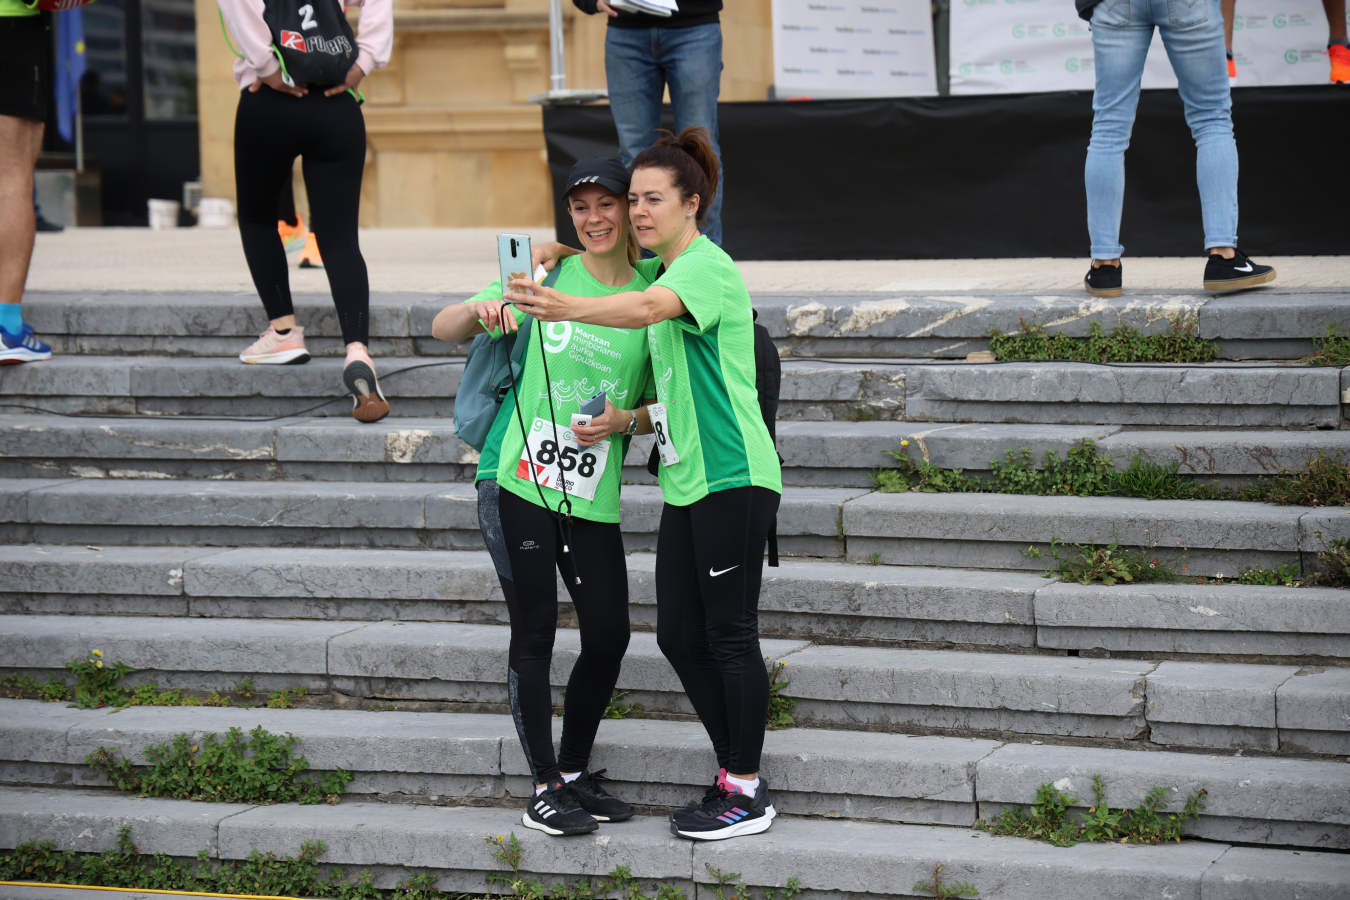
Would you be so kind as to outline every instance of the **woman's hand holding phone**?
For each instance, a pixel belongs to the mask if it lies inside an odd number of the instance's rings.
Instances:
[[[628,423],[630,414],[628,412],[619,410],[606,397],[604,413],[592,416],[589,426],[576,425],[571,429],[580,446],[591,446],[599,443],[611,435],[623,432]]]
[[[544,287],[534,280],[526,278],[514,278],[509,282],[508,289],[504,291],[504,298],[515,305],[517,309],[542,321],[569,321],[572,298],[551,288]]]

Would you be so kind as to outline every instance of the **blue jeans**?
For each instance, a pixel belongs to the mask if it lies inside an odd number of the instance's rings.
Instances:
[[[1238,161],[1232,126],[1220,0],[1101,0],[1091,19],[1096,81],[1093,102],[1094,118],[1085,167],[1088,227],[1093,259],[1114,259],[1124,253],[1119,236],[1125,176],[1124,159],[1136,111],[1145,59],[1156,24],[1177,79],[1187,121],[1196,145],[1196,179],[1201,201],[1205,248],[1237,246],[1237,195]]]
[[[607,28],[605,59],[608,96],[620,146],[620,159],[629,166],[637,155],[655,142],[664,90],[669,85],[676,134],[691,126],[703,126],[710,132],[714,149],[721,164],[717,114],[717,105],[722,67],[722,35],[719,23],[685,27]],[[725,181],[724,171],[700,231],[720,246],[722,237],[721,215]]]

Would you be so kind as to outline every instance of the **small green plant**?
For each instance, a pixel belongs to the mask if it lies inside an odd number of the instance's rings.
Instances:
[[[1350,587],[1350,538],[1334,538],[1328,542],[1319,531],[1314,534],[1323,544],[1323,548],[1317,552],[1317,558],[1325,570],[1316,573],[1308,579],[1309,583],[1338,587]]]
[[[1285,563],[1272,568],[1250,568],[1242,571],[1236,579],[1237,583],[1247,585],[1286,586],[1291,587],[1300,586],[1302,582],[1300,568],[1297,563]]]
[[[444,895],[436,887],[436,879],[434,875],[424,872],[412,876],[399,882],[390,896],[390,900],[437,900]]]
[[[880,552],[870,552],[865,558],[866,564],[875,566],[881,564],[881,556]]]
[[[796,704],[796,700],[783,694],[783,690],[790,685],[790,681],[783,677],[786,663],[780,660],[775,662],[765,659],[765,663],[769,665],[769,694],[766,726],[767,730],[779,730],[789,728],[794,724],[793,711]]]
[[[1051,333],[1042,325],[1020,320],[1021,332],[1005,334],[996,329],[991,332],[989,340],[990,348],[999,360],[1063,360],[1089,362],[1208,362],[1217,357],[1218,344],[1196,336],[1196,318],[1179,315],[1172,320],[1171,328],[1164,333],[1146,335],[1122,323],[1107,334],[1098,322],[1090,323],[1087,337],[1075,338],[1059,332]]]
[[[306,696],[307,688],[297,687],[277,690],[269,694],[266,703],[267,708],[278,709],[289,709],[294,707],[297,701]]]
[[[83,709],[105,706],[125,706],[129,696],[121,686],[122,679],[135,669],[120,661],[109,666],[105,665],[102,651],[92,648],[84,659],[73,660],[66,663],[66,667],[75,675],[74,700],[76,706]]]
[[[252,679],[246,677],[237,682],[230,691],[241,699],[246,700],[252,699],[256,692],[256,688]]]
[[[1319,337],[1314,337],[1312,341],[1316,349],[1309,362],[1316,365],[1345,366],[1350,365],[1350,334],[1340,334],[1336,324],[1331,323],[1327,325],[1325,336]]]
[[[1165,465],[1152,462],[1139,450],[1127,468],[1116,473],[1112,476],[1110,493],[1117,496],[1133,497],[1145,499],[1195,499],[1210,495],[1190,478],[1179,473],[1181,459],[1174,459]]]
[[[1071,808],[1081,801],[1051,784],[1041,785],[1029,812],[1021,807],[1004,807],[993,821],[980,820],[976,826],[993,834],[1038,839],[1060,846],[1068,846],[1085,841],[1156,844],[1181,841],[1186,823],[1197,817],[1204,807],[1207,790],[1203,785],[1187,796],[1181,812],[1168,814],[1165,810],[1168,798],[1173,789],[1156,785],[1139,806],[1132,809],[1112,809],[1107,805],[1104,781],[1100,775],[1093,775],[1094,798],[1086,813],[1080,816],[1071,814]]]
[[[964,881],[951,884],[944,881],[942,877],[943,866],[939,864],[935,866],[931,880],[927,882],[921,881],[915,883],[912,889],[917,892],[929,893],[940,900],[948,900],[948,898],[975,897],[979,895],[979,891],[973,884]]]
[[[641,718],[644,712],[641,705],[622,702],[629,695],[628,691],[615,690],[612,694],[603,713],[603,718],[613,719]]]
[[[13,674],[0,678],[0,692],[10,699],[19,699],[34,698],[46,702],[58,702],[70,699],[70,689],[62,680],[53,676],[47,682],[39,682],[33,677],[20,674]]]
[[[210,732],[194,743],[190,734],[176,734],[169,742],[151,745],[143,751],[151,765],[139,768],[109,748],[100,747],[87,757],[86,763],[106,776],[116,788],[148,796],[231,803],[323,802],[336,803],[353,776],[341,768],[322,775],[317,781],[303,778],[310,765],[304,756],[291,757],[297,737],[273,735],[258,725],[246,738],[241,730],[233,727],[221,738]]]
[[[1067,545],[1053,538],[1050,543],[1050,554],[1057,566],[1045,573],[1047,577],[1055,577],[1085,585],[1099,582],[1108,586],[1123,583],[1170,582],[1179,580],[1177,573],[1158,558],[1149,556],[1143,549],[1127,550],[1117,544],[1101,545],[1072,543]],[[1035,559],[1042,558],[1042,553],[1032,545],[1022,555]]]
[[[1328,506],[1350,505],[1350,464],[1319,452],[1315,457],[1311,457],[1301,469],[1286,469],[1281,476],[1260,478],[1240,489],[1236,495],[1241,499],[1285,505]]]
[[[724,873],[710,864],[705,864],[705,869],[714,880],[712,891],[717,900],[750,900],[752,894],[739,873]],[[767,888],[763,890],[764,900],[793,900],[801,891],[799,878],[793,876],[788,879],[783,888]]]

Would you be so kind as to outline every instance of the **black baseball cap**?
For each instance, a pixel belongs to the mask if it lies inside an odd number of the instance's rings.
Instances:
[[[585,184],[596,184],[622,197],[627,194],[631,175],[618,158],[588,157],[577,161],[568,173],[564,197],[568,196],[574,189]]]

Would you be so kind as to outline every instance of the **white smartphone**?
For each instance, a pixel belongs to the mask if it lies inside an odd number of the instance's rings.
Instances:
[[[504,233],[498,235],[498,252],[501,283],[503,292],[507,291],[510,280],[525,277],[532,271],[531,256],[531,244],[529,235]]]

